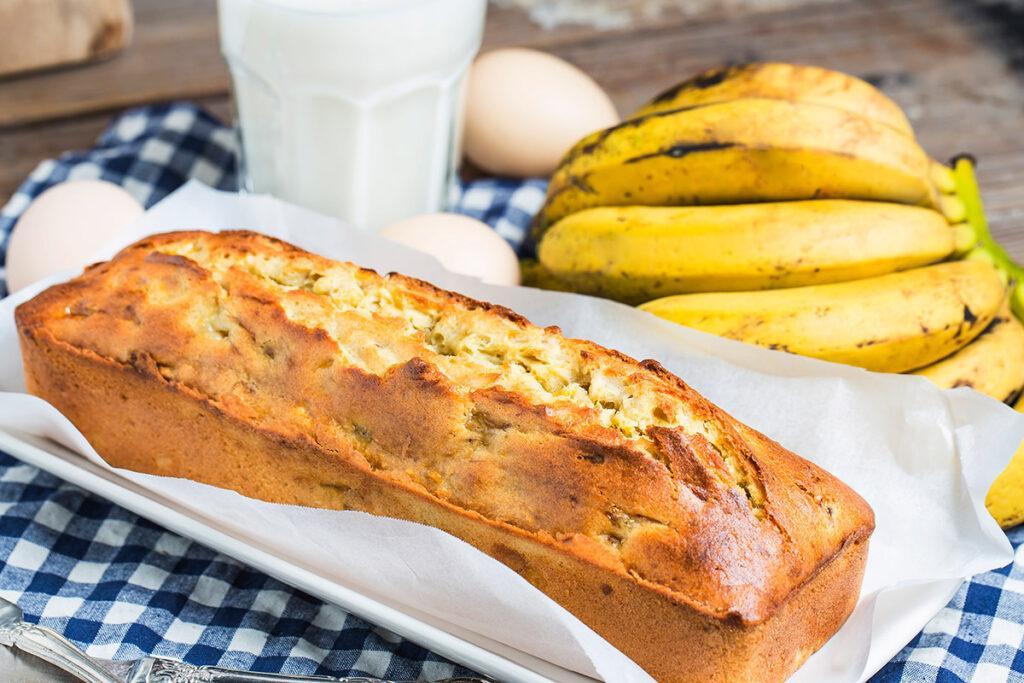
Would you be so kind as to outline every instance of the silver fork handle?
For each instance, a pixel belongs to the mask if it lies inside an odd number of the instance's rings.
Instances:
[[[14,646],[23,651],[46,661],[88,683],[124,683],[93,661],[73,644],[58,633],[48,628],[23,622],[0,628],[0,643],[10,646]]]
[[[211,666],[199,666],[157,657],[147,657],[137,663],[127,678],[126,683],[329,683],[387,683],[368,678],[338,678],[323,676],[279,674],[247,672]]]
[[[198,666],[159,657],[146,657],[133,663],[106,663],[123,675],[118,675],[84,653],[68,640],[50,628],[23,622],[0,625],[0,645],[12,646],[48,662],[88,683],[392,683],[375,678],[359,677],[341,677],[247,672],[212,666]],[[471,677],[446,679],[438,683],[490,683],[483,679]]]

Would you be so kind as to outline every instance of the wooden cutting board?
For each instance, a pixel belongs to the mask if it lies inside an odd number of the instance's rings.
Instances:
[[[0,0],[0,25],[3,37],[0,41],[0,76],[92,60],[112,54],[128,44],[132,31],[132,12],[130,0]]]

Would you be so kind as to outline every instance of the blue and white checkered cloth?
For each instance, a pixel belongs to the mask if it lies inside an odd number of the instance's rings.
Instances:
[[[115,505],[0,452],[0,595],[21,604],[28,619],[53,627],[96,656],[121,660],[151,654],[175,657],[196,664],[217,664],[259,671],[373,676],[425,680],[471,673],[426,650],[195,543],[171,533]],[[188,103],[131,110],[115,120],[93,149],[42,162],[0,212],[0,230],[4,245],[15,222],[33,198],[50,186],[68,179],[105,179],[121,185],[148,207],[191,177],[223,190],[236,188],[235,139],[228,127]],[[1024,681],[1024,530],[1023,526],[1008,534],[1017,552],[1013,565],[972,578],[910,644],[871,680],[887,682]],[[543,202],[544,181],[477,180],[459,188],[452,209],[485,220],[516,248],[522,250],[529,220]]]

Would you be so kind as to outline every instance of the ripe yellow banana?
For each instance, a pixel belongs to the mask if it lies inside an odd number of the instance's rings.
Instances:
[[[572,148],[551,178],[545,204],[536,220],[536,237],[561,218],[589,207],[626,205],[700,205],[829,198],[877,200],[932,207],[937,206],[937,194],[931,180],[931,161],[914,140],[878,122],[831,107],[769,99],[746,99],[654,114],[592,134]]]
[[[545,268],[574,290],[634,304],[680,293],[772,289],[852,280],[908,269],[942,260],[954,252],[954,232],[939,211],[890,203],[847,200],[811,200],[790,202],[692,207],[600,207],[571,214],[548,229],[540,243],[537,255]]]
[[[874,120],[910,137],[914,136],[910,123],[901,108],[874,86],[854,76],[820,67],[782,63],[751,63],[708,70],[660,94],[629,117],[635,118],[669,110],[748,98],[778,99],[829,106]]]
[[[1013,456],[1006,469],[996,478],[986,496],[986,506],[990,513],[1003,528],[1008,528],[1024,522],[1024,442]],[[1024,395],[1012,406],[1019,412],[1024,412]]]
[[[726,337],[777,349],[879,371],[902,372],[928,365],[962,348],[985,329],[997,313],[1006,295],[1004,283],[992,265],[979,261],[955,261],[856,281],[787,289],[753,292],[686,294],[659,299],[640,306],[644,310],[677,323]]]
[[[1024,386],[1024,327],[1005,305],[986,330],[969,344],[950,356],[918,370],[913,373],[926,377],[941,388],[971,387],[1000,401],[1007,401],[1016,397]]]

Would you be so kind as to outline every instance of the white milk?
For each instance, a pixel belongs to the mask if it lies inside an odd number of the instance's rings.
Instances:
[[[219,0],[221,44],[232,75],[243,146],[242,182],[248,190],[268,193],[340,218],[363,229],[373,230],[410,215],[443,209],[456,158],[464,74],[480,44],[486,0]]]

